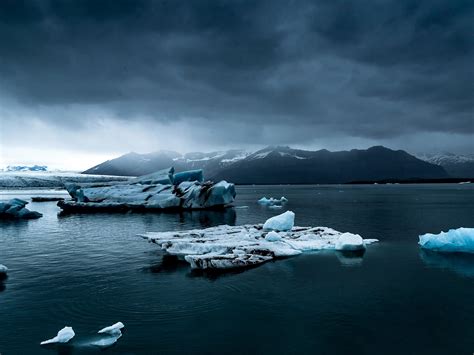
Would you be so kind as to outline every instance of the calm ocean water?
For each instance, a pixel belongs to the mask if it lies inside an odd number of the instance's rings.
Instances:
[[[220,212],[198,212],[178,214],[105,214],[60,216],[55,202],[30,203],[29,208],[45,214],[42,219],[20,222],[0,222],[0,262],[10,268],[8,281],[0,284],[0,354],[99,353],[87,344],[99,329],[120,320],[126,325],[123,337],[107,353],[120,354],[469,354],[474,353],[474,255],[449,255],[421,252],[417,244],[419,234],[461,227],[474,227],[474,185],[371,185],[364,186],[239,186],[235,208]],[[209,277],[193,274],[187,265],[170,263],[156,246],[137,237],[137,233],[206,227],[225,223],[232,224],[258,223],[285,210],[272,210],[255,203],[261,196],[274,197],[286,196],[289,200],[286,208],[296,212],[296,225],[328,226],[338,230],[358,233],[367,238],[379,238],[380,244],[369,247],[362,260],[344,259],[332,252],[312,253],[270,263],[244,272]],[[72,325],[77,335],[68,345],[43,349],[38,343],[53,336],[65,325]],[[46,194],[15,191],[0,192],[0,199],[23,198]]]

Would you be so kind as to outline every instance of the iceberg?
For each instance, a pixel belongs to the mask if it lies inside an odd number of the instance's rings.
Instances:
[[[272,207],[281,206],[287,202],[289,200],[284,197],[279,198],[281,199],[276,199],[272,197],[271,198],[263,197],[262,198],[258,200],[258,203],[262,205]]]
[[[276,232],[275,231],[271,231],[265,236],[265,240],[271,242],[281,241],[282,239],[280,235]]]
[[[356,234],[348,233],[344,233],[339,236],[339,237],[335,244],[335,249],[339,251],[353,251],[364,250],[365,248],[365,244],[363,239],[360,235]]]
[[[40,345],[44,345],[58,343],[66,343],[70,340],[75,336],[75,334],[72,328],[73,327],[70,327],[66,326],[58,332],[56,336],[48,340],[41,342]]]
[[[173,180],[174,168],[172,167],[166,169],[160,170],[156,172],[141,176],[130,180],[129,183],[138,183],[147,185],[154,184],[170,185],[173,184]]]
[[[290,211],[287,211],[281,214],[270,218],[264,223],[263,228],[263,229],[268,230],[283,231],[287,231],[292,229],[294,225],[294,220],[295,216],[294,212]]]
[[[124,324],[122,322],[118,322],[110,326],[106,327],[98,331],[98,333],[102,334],[104,333],[112,335],[121,334],[121,329],[124,328]]]
[[[1,264],[0,265],[0,281],[3,280],[5,280],[7,277],[8,268],[5,265]]]
[[[134,179],[129,182],[112,184],[81,186],[74,184],[65,184],[66,188],[73,200],[58,201],[58,206],[67,212],[119,211],[136,210],[144,211],[153,209],[157,210],[170,209],[182,210],[191,209],[206,209],[226,206],[233,202],[236,194],[234,184],[223,181],[215,183],[208,181],[202,182],[202,170],[189,171],[173,175],[174,169],[170,168],[158,172]],[[194,178],[199,180],[187,181]]]
[[[456,229],[452,229],[447,232],[442,232],[438,234],[430,234],[430,233],[419,236],[419,244],[421,248],[441,252],[457,252],[474,253],[474,228],[460,228]]]
[[[140,236],[152,243],[156,244],[168,255],[172,255],[189,263],[192,269],[211,270],[221,270],[246,268],[260,265],[271,260],[298,255],[307,251],[324,250],[328,249],[335,250],[337,242],[342,233],[328,227],[293,227],[287,230],[278,232],[266,230],[262,224],[234,226],[224,225],[202,229],[162,232],[149,232]],[[371,239],[367,244],[374,243],[376,239]],[[291,220],[295,219],[293,213]]]
[[[176,186],[182,182],[189,181],[195,181],[202,182],[204,181],[202,168],[198,170],[194,170],[186,171],[174,174],[173,178],[173,182]]]
[[[117,341],[122,335],[121,329],[123,329],[125,325],[121,322],[117,322],[117,323],[99,330],[98,333],[106,335],[106,337],[95,341],[91,343],[94,347],[95,346],[102,348],[106,348],[111,346],[115,344]]]
[[[42,217],[41,213],[35,211],[31,211],[25,207],[29,202],[16,198],[15,198],[3,203],[0,201],[0,219],[36,219]]]

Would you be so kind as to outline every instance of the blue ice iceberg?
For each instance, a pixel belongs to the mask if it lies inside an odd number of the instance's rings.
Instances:
[[[0,203],[0,219],[34,219],[42,217],[41,213],[35,211],[31,211],[25,207],[29,202],[16,198],[15,198],[8,201],[9,202]]]
[[[202,182],[204,181],[202,168],[198,170],[194,170],[186,171],[174,174],[173,179],[173,183],[174,185],[178,185],[183,182],[188,181],[195,181]]]
[[[173,179],[174,169],[172,166],[171,168],[163,169],[156,172],[138,177],[130,180],[129,183],[150,184],[156,184],[169,185],[173,184]]]
[[[459,252],[474,253],[474,228],[460,228],[456,229],[452,229],[447,232],[442,232],[438,234],[430,234],[430,233],[419,236],[419,244],[422,248],[442,252]]]
[[[281,214],[270,218],[264,223],[263,228],[264,230],[283,231],[287,231],[292,229],[294,225],[294,220],[295,216],[294,212],[290,211],[287,211]]]
[[[133,209],[138,210],[161,209],[205,209],[226,206],[233,202],[236,194],[234,185],[225,181],[214,183],[209,181],[202,182],[202,170],[194,170],[173,175],[173,167],[123,183],[78,186],[74,184],[66,184],[66,188],[73,200],[58,202],[58,206],[68,212],[80,211],[84,212],[105,211],[125,211]],[[190,179],[198,179],[193,181],[186,181]]]

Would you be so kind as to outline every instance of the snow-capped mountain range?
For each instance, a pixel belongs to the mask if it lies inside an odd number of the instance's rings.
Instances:
[[[474,154],[461,155],[457,155],[452,153],[446,152],[448,153],[438,153],[434,154],[426,153],[420,153],[415,155],[420,159],[426,161],[430,163],[442,166],[446,170],[450,176],[457,177],[467,177],[471,178],[474,177]]]
[[[422,178],[445,178],[449,176],[443,167],[422,160],[401,150],[392,150],[384,147],[378,146],[363,150],[355,149],[348,151],[331,152],[327,150],[314,151],[295,149],[284,146],[272,146],[253,152],[242,150],[233,150],[204,153],[198,152],[183,154],[170,151],[161,151],[145,154],[129,153],[115,159],[110,160],[88,169],[83,173],[114,175],[137,176],[153,172],[173,165],[177,171],[196,169],[204,169],[206,178],[215,180],[222,179],[242,184],[319,183],[339,183],[363,180],[401,179]]]

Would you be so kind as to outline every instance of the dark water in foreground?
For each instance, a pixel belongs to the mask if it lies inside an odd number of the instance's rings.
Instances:
[[[30,354],[100,352],[85,345],[100,328],[121,320],[127,326],[123,337],[105,353],[130,354],[260,354],[472,354],[474,350],[474,255],[446,255],[420,252],[417,243],[419,234],[461,227],[474,227],[474,185],[426,185],[420,186],[379,185],[375,186],[239,186],[236,206],[249,206],[224,212],[172,214],[107,214],[59,216],[55,202],[29,204],[30,208],[42,212],[45,217],[31,222],[0,222],[0,262],[10,268],[8,281],[0,285],[0,354]],[[193,274],[187,266],[163,263],[163,257],[157,246],[136,237],[136,233],[210,226],[224,223],[239,224],[260,222],[285,210],[271,210],[257,205],[256,200],[264,195],[278,197],[284,194],[289,200],[287,207],[295,212],[297,225],[321,225],[361,234],[366,238],[380,238],[380,244],[369,247],[362,261],[342,259],[333,252],[314,253],[269,263],[248,271],[216,277],[205,277]],[[65,325],[73,326],[77,336],[68,345],[58,348],[41,348],[38,343],[53,336]],[[0,199],[30,196],[9,192]]]

